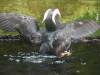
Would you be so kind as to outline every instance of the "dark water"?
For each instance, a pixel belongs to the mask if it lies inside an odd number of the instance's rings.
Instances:
[[[2,54],[0,56],[0,75],[100,75],[100,44],[95,44],[95,43],[93,44],[76,44],[72,45],[72,52],[73,52],[72,56],[63,58],[57,58],[56,56],[52,56],[42,55],[36,52],[22,52],[20,51],[16,53]]]

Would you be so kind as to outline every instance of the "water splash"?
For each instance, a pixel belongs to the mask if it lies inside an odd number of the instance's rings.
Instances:
[[[36,52],[27,53],[21,52],[19,52],[15,55],[8,54],[10,55],[5,54],[2,56],[7,57],[8,57],[8,60],[11,61],[17,62],[18,63],[23,62],[27,63],[25,62],[29,63],[33,63],[38,64],[43,63],[56,64],[60,64],[64,63],[64,60],[61,60],[56,57],[57,56],[51,55],[42,55]]]

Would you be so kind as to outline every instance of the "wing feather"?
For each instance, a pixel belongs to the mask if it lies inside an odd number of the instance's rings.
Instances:
[[[83,20],[85,21],[76,21],[71,24],[72,26],[71,37],[76,39],[88,36],[93,33],[100,28],[100,24],[99,26],[95,21],[91,20],[93,21],[87,20]]]
[[[0,13],[0,26],[3,30],[8,31],[16,31],[16,27],[19,27],[18,29],[24,29],[20,27],[25,27],[26,27],[26,32],[29,27],[30,32],[31,31],[36,32],[37,31],[37,27],[35,23],[36,23],[36,20],[33,18],[29,16],[19,14],[15,13]],[[32,28],[33,28],[33,29],[32,30]]]

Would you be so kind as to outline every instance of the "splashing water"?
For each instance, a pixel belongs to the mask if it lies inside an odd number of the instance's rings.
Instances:
[[[36,52],[27,53],[21,52],[19,52],[15,55],[8,54],[10,55],[5,54],[2,56],[7,57],[8,57],[8,60],[11,61],[17,62],[17,63],[21,62],[25,62],[38,63],[36,64],[41,63],[45,63],[49,61],[51,63],[49,64],[57,63],[55,64],[60,64],[64,62],[64,60],[61,60],[56,57],[57,56],[49,55],[42,55]]]

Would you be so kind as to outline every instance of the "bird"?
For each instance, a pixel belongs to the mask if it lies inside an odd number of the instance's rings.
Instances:
[[[45,29],[42,35],[42,43],[48,40],[48,36],[51,34],[53,34],[51,33],[63,27],[63,25],[61,25],[61,20],[60,22],[61,15],[59,9],[55,8],[57,9],[52,9],[50,8],[46,10],[43,17],[42,23],[46,24],[45,25]],[[56,23],[56,21],[57,21],[57,22]]]
[[[98,24],[93,20],[76,20],[69,23],[65,23],[64,27],[62,27],[60,26],[64,24],[60,22],[60,17],[56,17],[59,16],[57,13],[60,13],[58,8],[57,10],[56,8],[56,12],[57,12],[55,15],[55,12],[51,12],[55,10],[55,9],[48,9],[45,14],[44,17],[43,22],[45,22],[47,31],[50,32],[47,38],[48,39],[44,41],[44,44],[43,42],[40,48],[40,53],[45,54],[55,55],[59,57],[62,57],[66,55],[68,56],[72,54],[71,53],[69,49],[71,45],[72,39],[76,39],[74,40],[82,38],[89,36],[91,36],[89,35],[93,33],[97,30],[100,29],[100,25]],[[53,26],[54,28],[54,30],[50,30]],[[50,14],[50,15],[48,14],[49,12]]]
[[[21,35],[21,39],[25,40],[27,42],[32,43],[36,43],[37,44],[41,42],[41,33],[39,32],[39,28],[38,23],[36,19],[36,18],[29,16],[17,13],[0,13],[0,28],[4,30],[4,31],[11,32],[17,32]]]
[[[41,32],[39,29],[37,22],[37,20],[33,17],[20,14],[16,13],[0,13],[0,28],[1,28],[6,31],[8,32],[12,32],[17,31],[22,37],[22,39],[26,40],[24,41],[28,41],[32,43],[39,43],[39,44],[41,43],[40,47],[39,52],[43,54],[52,54],[57,56],[60,57],[64,56],[65,54],[69,55],[71,54],[69,49],[71,45],[72,39],[78,39],[89,36],[91,34],[100,28],[100,24],[99,26],[95,21],[91,20],[76,20],[72,22],[64,24],[64,26],[62,26],[63,24],[60,19],[60,14],[59,9],[49,9],[45,12],[44,17],[42,23],[45,22],[45,27],[46,31],[45,32]],[[47,35],[44,35],[45,34]]]

